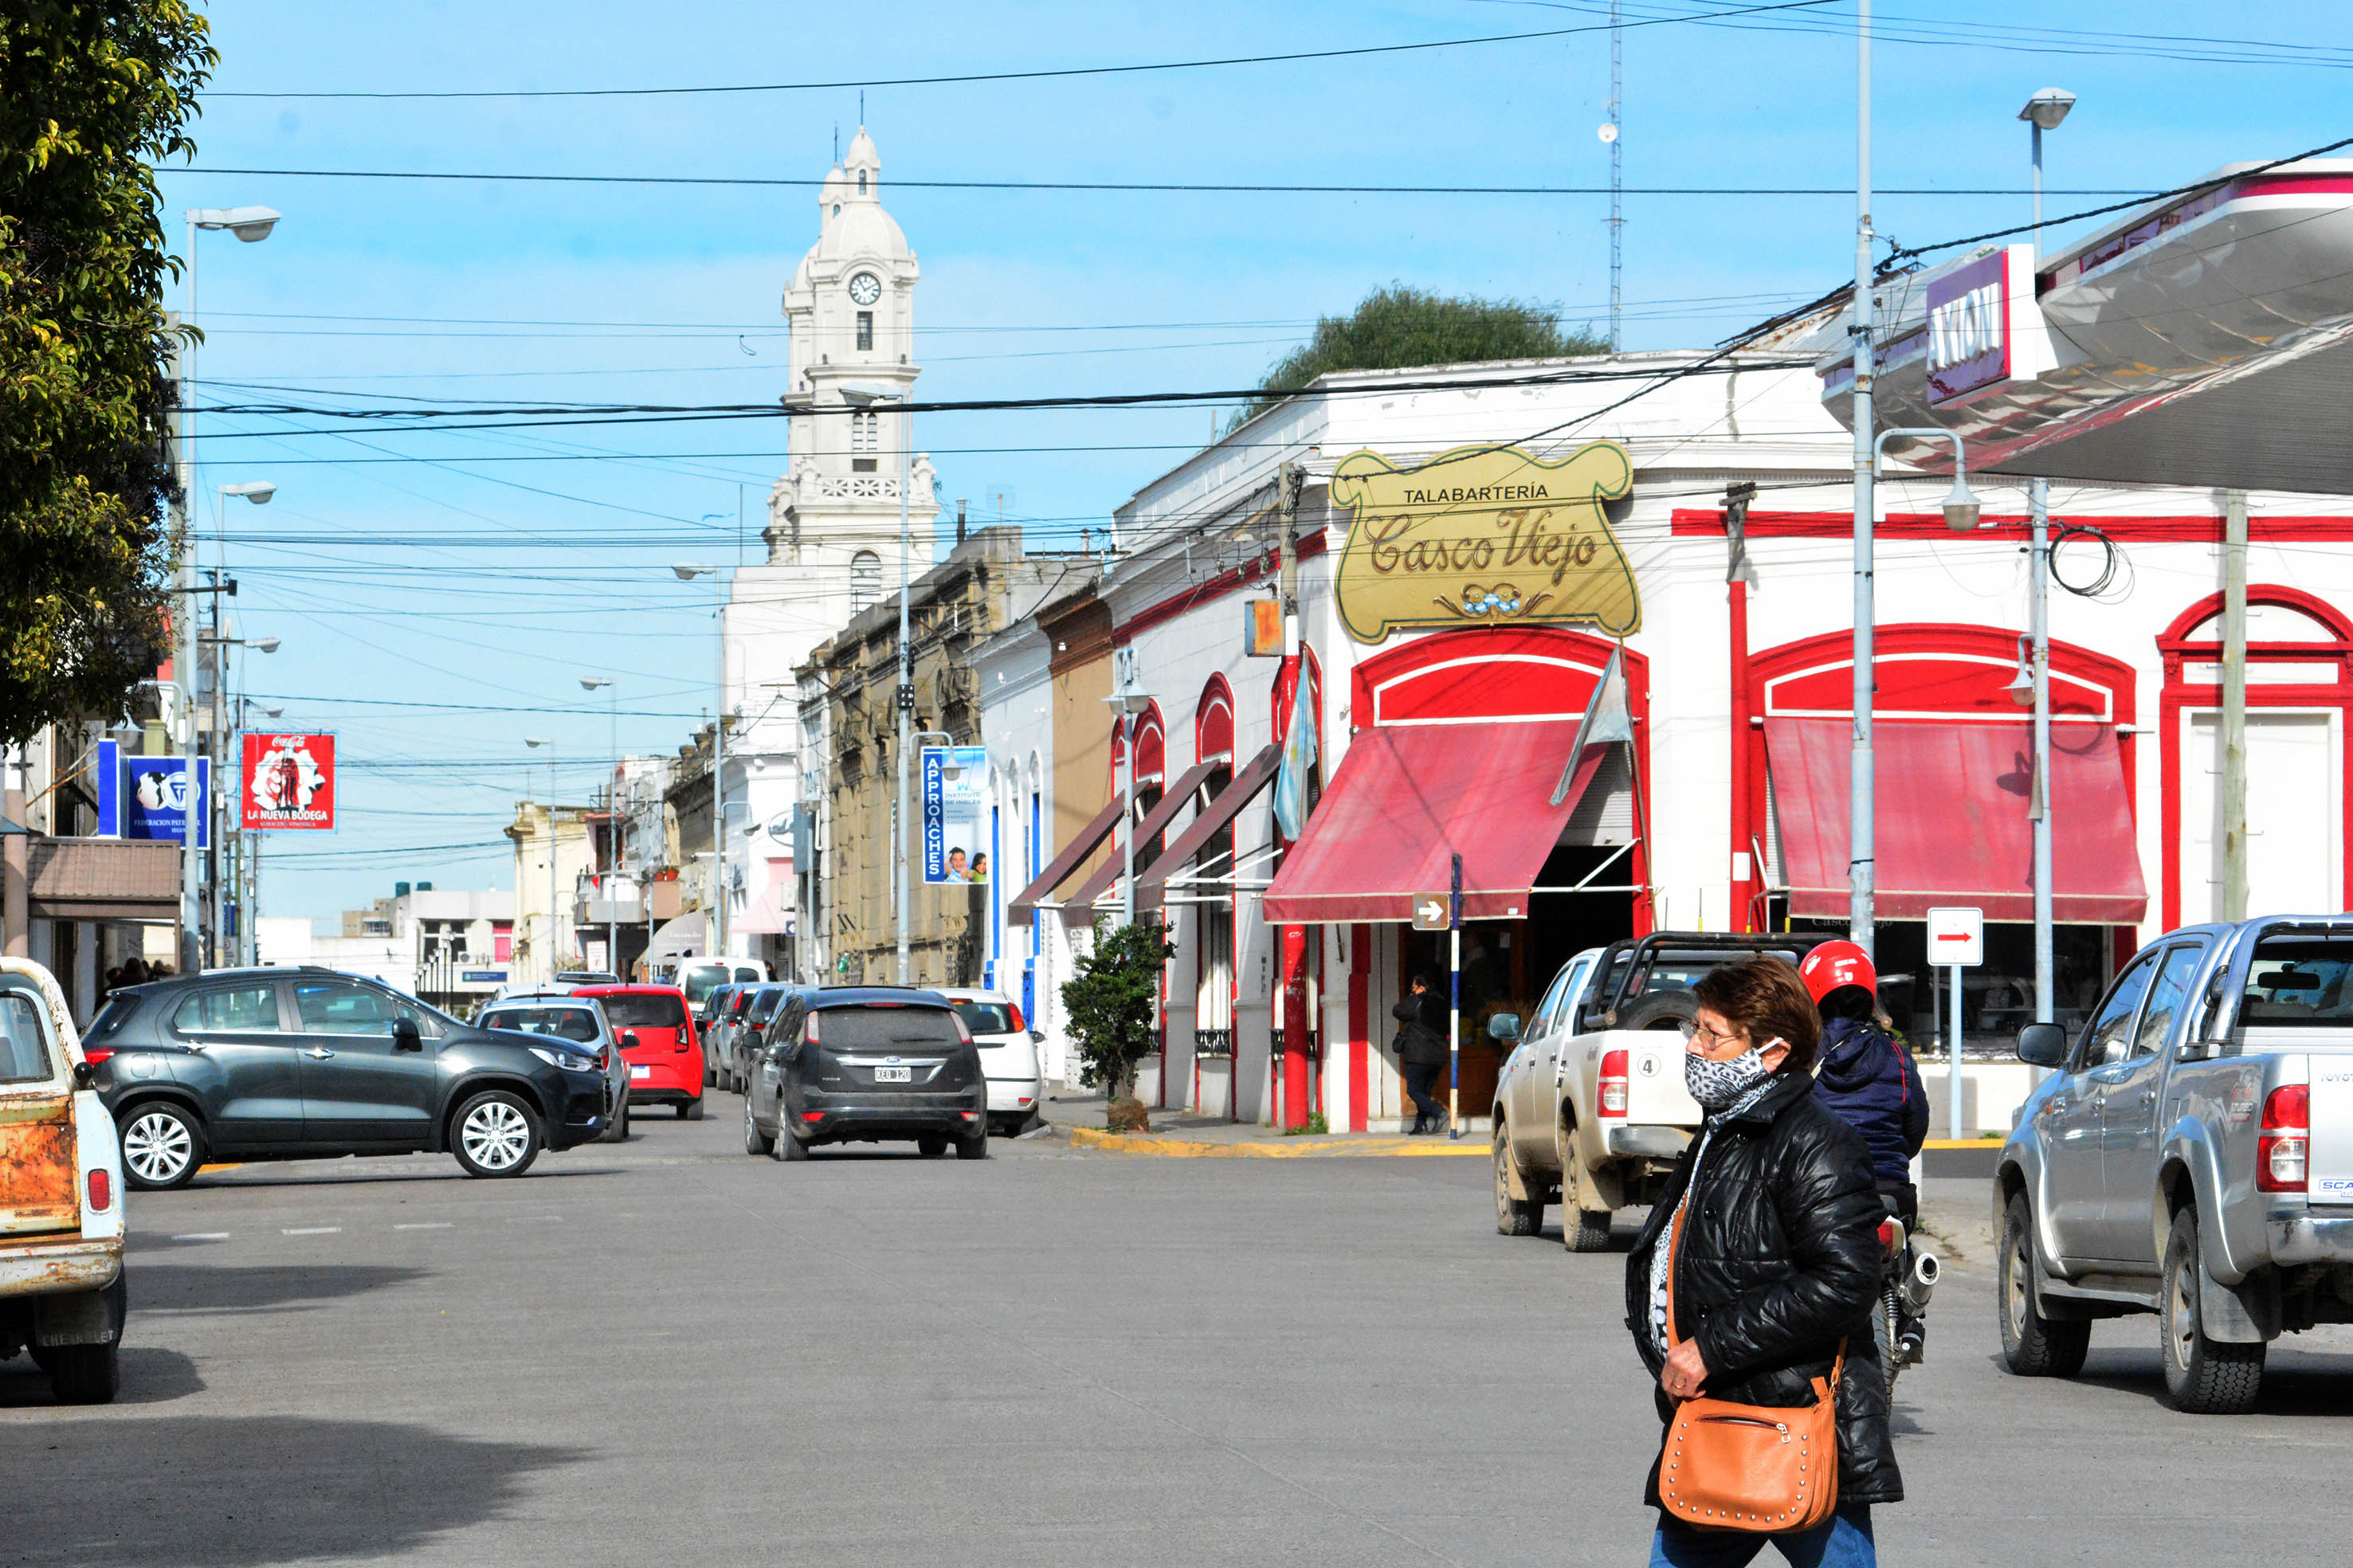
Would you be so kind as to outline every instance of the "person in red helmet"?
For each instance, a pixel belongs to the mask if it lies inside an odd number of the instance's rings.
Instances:
[[[1827,1106],[1862,1133],[1871,1152],[1875,1175],[1884,1194],[1896,1201],[1909,1226],[1916,1213],[1916,1191],[1910,1179],[1910,1163],[1926,1141],[1930,1111],[1922,1079],[1911,1057],[1877,1022],[1875,969],[1863,951],[1852,942],[1835,941],[1817,945],[1800,964],[1800,973],[1825,1024],[1815,1090]]]

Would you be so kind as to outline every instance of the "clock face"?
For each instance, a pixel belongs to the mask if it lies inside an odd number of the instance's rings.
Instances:
[[[859,305],[871,306],[879,299],[881,289],[881,282],[873,273],[861,271],[851,279],[849,287],[850,297]]]

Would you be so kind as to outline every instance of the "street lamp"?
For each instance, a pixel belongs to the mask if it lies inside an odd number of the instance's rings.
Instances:
[[[617,689],[612,678],[584,676],[578,679],[582,688],[592,694],[600,688],[609,691],[610,711],[608,740],[615,772],[607,783],[607,836],[613,868],[617,868],[618,848],[618,826],[616,791],[619,764],[617,747]],[[608,912],[607,967],[617,975],[620,972],[617,952],[617,910],[613,889],[608,886],[606,889]]]
[[[1137,826],[1134,794],[1135,765],[1138,737],[1134,721],[1151,708],[1151,698],[1137,688],[1138,676],[1134,648],[1121,648],[1116,661],[1120,689],[1104,700],[1119,714],[1124,740],[1121,755],[1121,784],[1124,820],[1123,872],[1121,882],[1121,922],[1124,926],[1134,924],[1134,858]]]
[[[239,856],[240,963],[248,968],[259,963],[257,922],[259,905],[259,855],[262,840],[258,834],[248,837],[241,833],[238,837]],[[259,710],[266,719],[276,720],[283,715],[283,706],[269,706],[240,693],[236,700],[237,705],[237,730],[242,735],[253,710]],[[240,775],[239,784],[241,809],[243,783]]]
[[[712,839],[714,863],[713,899],[708,931],[710,956],[723,962],[727,958],[726,937],[725,840],[725,731],[728,713],[725,665],[723,584],[718,565],[683,562],[671,564],[672,573],[683,583],[707,574],[712,578],[716,665],[716,691],[713,734]]]
[[[241,858],[242,834],[229,808],[230,799],[217,784],[237,776],[241,789],[241,760],[227,756],[227,649],[245,647],[264,654],[274,654],[280,643],[277,637],[246,639],[226,635],[198,637],[199,644],[215,647],[211,733],[216,779],[209,805],[216,821],[212,845],[212,927],[216,959],[223,955],[230,888],[242,880],[233,868],[227,877],[222,874],[224,867],[234,868]],[[233,834],[241,852],[237,856],[228,854]],[[244,924],[250,926],[250,911],[244,911]]]
[[[552,983],[555,973],[557,889],[555,842],[555,802],[556,791],[554,752],[555,740],[546,737],[525,737],[526,747],[535,750],[543,747],[550,749],[550,799],[546,806],[546,830],[549,908],[546,927],[545,978]]]
[[[2031,832],[2036,1021],[2047,1023],[2054,1020],[2052,846],[2047,784],[2050,754],[2049,642],[2047,596],[2049,561],[2049,479],[2033,477],[2028,485],[2030,536],[2029,611],[2033,713],[2031,730],[2033,785],[2029,804]],[[2018,114],[2030,124],[2034,256],[2038,270],[2042,253],[2042,141],[2044,132],[2058,128],[2073,106],[2076,96],[2063,89],[2050,88],[2034,94]]]
[[[1894,427],[1881,432],[1873,443],[1872,474],[1874,479],[1885,477],[1880,470],[1887,441],[1899,437],[1951,441],[1955,455],[1954,484],[1940,504],[1947,527],[1957,531],[1971,531],[1980,525],[1981,501],[1966,484],[1964,444],[1958,433],[1940,427]]]
[[[913,707],[913,692],[910,621],[912,445],[907,388],[871,384],[840,384],[837,388],[846,405],[861,409],[884,401],[900,405],[898,440],[902,461],[899,489],[901,534],[898,648],[896,817],[892,842],[896,868],[897,981],[902,987],[912,984],[909,931],[912,896],[907,837],[910,805],[909,747]]]

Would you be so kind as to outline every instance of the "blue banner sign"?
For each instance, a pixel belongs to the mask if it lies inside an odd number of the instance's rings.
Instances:
[[[123,754],[118,742],[100,741],[95,779],[99,800],[97,837],[183,842],[187,810],[185,758]],[[198,847],[210,847],[209,794],[212,777],[211,759],[198,758],[196,763]]]

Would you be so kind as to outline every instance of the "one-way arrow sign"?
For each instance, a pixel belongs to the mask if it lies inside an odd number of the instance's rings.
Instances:
[[[1449,899],[1445,893],[1433,893],[1417,897],[1413,906],[1413,930],[1428,931],[1444,931],[1448,929]]]

